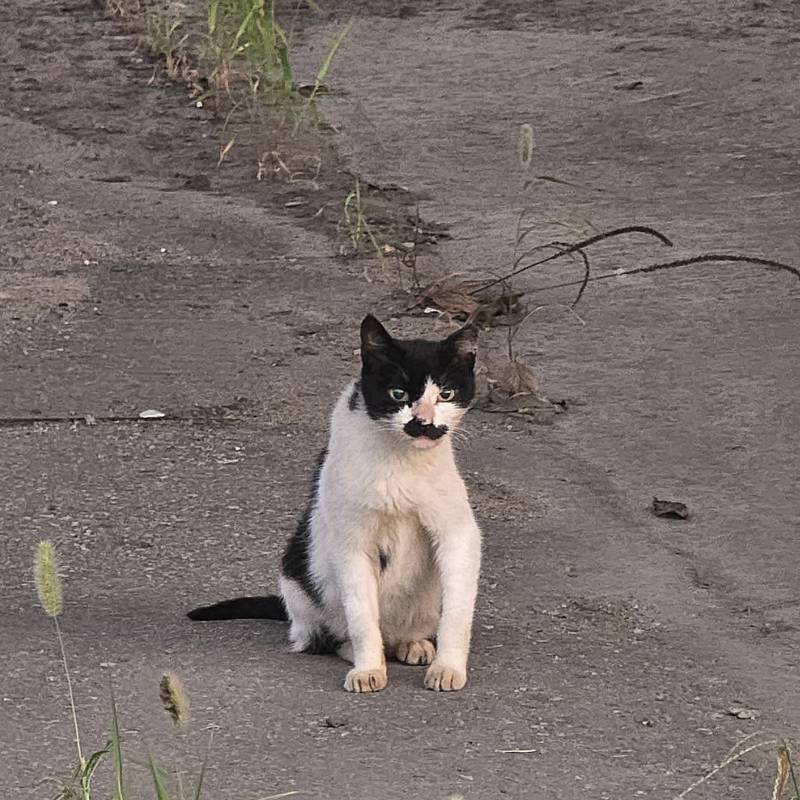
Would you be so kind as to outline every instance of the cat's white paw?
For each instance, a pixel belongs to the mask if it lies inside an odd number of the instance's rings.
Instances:
[[[434,661],[427,670],[424,681],[425,688],[435,691],[456,691],[462,689],[465,685],[467,680],[465,672],[448,666],[440,662]]]
[[[386,667],[383,667],[364,670],[353,669],[348,672],[344,684],[345,690],[357,693],[367,693],[381,691],[387,684],[388,679]]]
[[[395,651],[395,655],[398,661],[411,665],[424,665],[431,664],[435,657],[435,648],[432,642],[427,639],[422,639],[417,641],[405,642],[398,644]]]

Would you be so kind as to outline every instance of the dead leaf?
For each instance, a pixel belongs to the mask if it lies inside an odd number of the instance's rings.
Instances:
[[[297,84],[294,89],[301,95],[305,97],[311,97],[318,95],[331,94],[331,90],[329,86],[323,83],[315,83],[311,84],[306,83],[302,84]]]
[[[655,515],[661,517],[666,517],[678,519],[687,519],[689,515],[688,507],[684,503],[677,501],[672,501],[660,500],[654,496],[652,505],[652,509]]]
[[[320,727],[330,728],[334,729],[347,726],[350,722],[345,718],[338,718],[327,716],[320,722]]]
[[[236,137],[234,135],[224,146],[220,144],[220,153],[217,165],[218,169],[221,166],[225,158],[230,151],[234,146]]]
[[[531,368],[519,359],[500,361],[484,358],[476,370],[476,381],[479,395],[474,406],[478,409],[490,413],[501,413],[527,416],[537,422],[549,422],[555,414],[561,413],[564,409],[560,404],[555,404],[539,392],[535,375]]]
[[[644,85],[644,82],[641,80],[632,80],[634,81],[625,82],[614,85],[614,90],[628,90],[628,91],[641,89]]]
[[[457,274],[453,274],[418,289],[414,303],[410,308],[436,308],[449,315],[454,319],[463,321],[471,317],[478,325],[515,325],[523,318],[525,310],[520,301],[524,293],[520,292],[507,293],[500,284],[483,291],[477,291],[486,281],[468,280],[460,280]]]
[[[538,385],[536,377],[532,369],[518,358],[509,361],[499,362],[491,362],[487,364],[488,371],[487,380],[492,388],[498,389],[512,396],[520,394],[538,394]]]

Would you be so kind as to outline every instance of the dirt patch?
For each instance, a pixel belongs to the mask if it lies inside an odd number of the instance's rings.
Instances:
[[[796,9],[790,0],[779,2],[745,2],[734,8],[722,0],[706,3],[693,14],[684,13],[682,8],[667,4],[645,4],[628,0],[609,7],[589,0],[570,0],[566,2],[541,2],[533,5],[523,0],[505,0],[499,3],[480,2],[466,14],[468,24],[502,30],[514,29],[520,26],[534,26],[544,29],[569,29],[583,32],[610,31],[629,37],[643,36],[650,39],[656,30],[660,36],[685,37],[697,40],[738,40],[784,32],[787,41],[797,41],[790,31],[796,20]]]
[[[207,13],[201,2],[165,10],[159,3],[137,4],[137,11],[120,17],[127,28],[138,36],[140,53],[154,65],[151,81],[184,88],[197,107],[207,113],[204,120],[218,140],[219,156],[215,170],[226,174],[225,184],[238,194],[245,185],[253,191],[253,176],[273,209],[327,233],[342,258],[365,256],[409,266],[407,255],[415,256],[446,236],[446,225],[426,222],[418,216],[418,199],[407,187],[359,175],[342,157],[335,138],[336,130],[319,115],[318,98],[344,91],[316,76],[304,83],[292,74],[292,84],[269,91],[260,87],[278,79],[267,69],[246,60],[247,47],[259,43],[247,41],[240,48],[244,56],[233,56],[224,50],[225,44],[211,35]],[[289,63],[294,58],[292,51],[303,38],[305,26],[321,13],[319,8],[302,6],[282,15],[292,21],[282,20]],[[187,175],[182,188],[212,189],[212,182],[207,174]],[[327,45],[331,64],[350,28],[344,24]],[[229,20],[238,38],[247,25],[247,17]],[[215,31],[223,24],[218,18]]]

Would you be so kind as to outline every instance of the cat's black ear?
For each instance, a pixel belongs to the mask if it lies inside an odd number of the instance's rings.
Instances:
[[[371,355],[376,355],[384,353],[391,347],[392,342],[392,338],[380,322],[373,315],[368,314],[361,323],[361,350],[362,360]]]
[[[478,329],[476,325],[469,323],[445,339],[445,345],[454,353],[455,357],[470,364],[470,366],[474,365],[477,352],[478,334]]]

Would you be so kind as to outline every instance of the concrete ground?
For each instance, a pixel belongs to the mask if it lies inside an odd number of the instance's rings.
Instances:
[[[124,28],[84,2],[9,0],[0,10],[0,525],[0,743],[3,783],[10,798],[42,797],[37,780],[66,772],[72,763],[71,730],[53,631],[37,606],[30,572],[35,542],[50,537],[60,552],[67,599],[62,620],[86,746],[104,744],[113,686],[130,758],[131,786],[143,787],[145,754],[196,771],[213,729],[206,797],[236,800],[295,790],[310,798],[583,798],[674,797],[749,734],[797,737],[800,604],[796,576],[800,438],[797,280],[750,266],[710,265],[590,284],[575,316],[563,310],[572,289],[530,293],[531,306],[546,306],[526,323],[516,343],[550,397],[569,401],[550,426],[474,411],[460,459],[485,536],[485,556],[468,687],[454,696],[425,692],[420,669],[391,664],[389,688],[376,696],[350,696],[340,689],[346,667],[335,659],[288,654],[282,625],[252,622],[192,626],[183,613],[198,602],[274,589],[282,545],[304,500],[311,464],[325,440],[328,408],[356,369],[357,322],[372,308],[398,333],[440,336],[445,323],[401,314],[391,276],[336,257],[331,238],[269,200],[277,187],[256,181],[245,159],[216,170],[220,132],[180,91],[155,80]],[[449,223],[452,236],[419,261],[425,275],[502,272],[512,259],[514,221],[524,205],[546,239],[574,228],[652,224],[674,238],[674,252],[635,237],[597,249],[594,268],[609,271],[702,252],[739,252],[800,263],[797,87],[800,76],[800,13],[794,3],[618,3],[610,13],[587,1],[391,3],[338,0],[303,29],[298,68],[311,71],[332,31],[353,13],[357,19],[330,79],[348,91],[325,102],[342,153],[366,176],[411,187],[426,219]],[[696,797],[771,797],[775,751],[756,751],[696,790]],[[189,730],[173,732],[156,698],[159,677],[168,668],[182,676],[193,702]],[[518,125],[535,129],[535,172],[572,182],[576,189],[540,182],[524,194],[515,152]],[[523,280],[528,289],[578,277],[577,267],[560,262]],[[688,503],[689,521],[657,518],[648,510],[654,495]],[[148,407],[171,414],[165,422],[120,421]],[[484,338],[484,352],[503,352],[502,331]],[[29,421],[89,415],[98,423]]]

